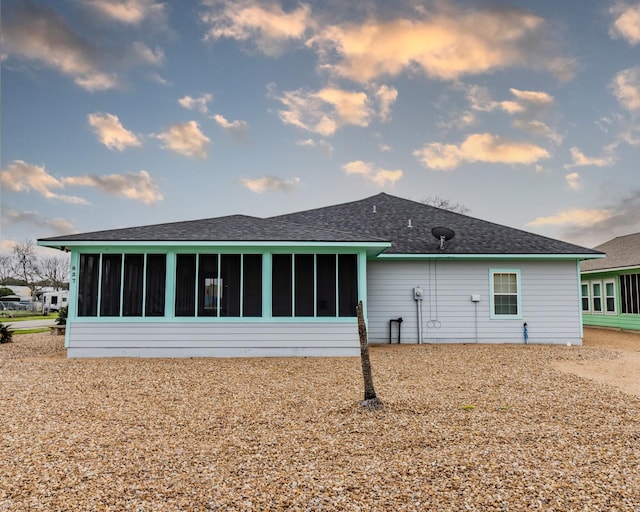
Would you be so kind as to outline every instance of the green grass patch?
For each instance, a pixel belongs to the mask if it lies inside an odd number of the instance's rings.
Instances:
[[[8,316],[8,312],[3,312],[0,316],[0,322],[4,321],[7,322],[16,322],[32,320],[42,320],[57,319],[57,313],[53,313],[48,315],[34,315],[33,313],[27,312],[25,315],[25,312],[13,312],[14,316],[12,317]]]
[[[43,328],[37,328],[18,330],[13,330],[13,335],[31,334],[36,333],[46,332],[50,330],[47,326]]]

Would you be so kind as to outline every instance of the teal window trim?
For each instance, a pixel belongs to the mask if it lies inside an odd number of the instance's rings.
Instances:
[[[176,289],[177,275],[176,271],[177,267],[177,256],[175,252],[169,252],[166,259],[165,292],[165,316],[156,318],[166,318],[173,320],[176,318],[175,313],[175,293]]]
[[[295,324],[295,323],[312,325],[316,324],[357,323],[357,317],[274,317],[269,319],[262,317],[176,317],[172,318],[164,317],[80,317],[74,320],[74,323],[92,324],[101,323],[158,324],[168,323],[201,324],[227,324],[240,325],[246,323],[264,323],[275,324],[279,323],[290,324]]]
[[[263,319],[269,320],[273,318],[272,313],[272,251],[265,251],[262,256],[262,307]]]
[[[363,302],[363,314],[366,319],[367,305],[367,254],[364,252],[360,252],[358,255],[358,269],[357,267],[358,275],[358,300]]]
[[[495,320],[520,320],[523,318],[521,270],[512,268],[490,268],[489,273],[490,319]],[[516,287],[517,313],[512,315],[510,314],[495,314],[495,302],[494,279],[494,274],[514,274],[516,277]]]
[[[147,295],[146,290],[147,290],[146,286],[147,282],[147,260],[148,256],[145,252],[143,262],[143,268],[142,272],[143,272],[142,295],[142,308],[143,316],[146,316],[146,297]],[[166,303],[165,308],[166,310]]]
[[[314,288],[313,291],[314,314],[314,317],[318,318],[318,303],[317,299],[318,287],[317,264],[317,254],[314,254],[313,257],[314,262],[313,283]]]
[[[340,310],[339,312],[340,307],[339,294],[340,287],[339,276],[339,263],[338,254],[335,254],[334,259],[335,273],[335,277],[334,277],[336,285],[334,290],[335,294],[334,299],[335,302],[336,316],[340,316]]]
[[[240,281],[239,288],[240,286],[239,295],[239,299],[240,303],[239,305],[240,317],[244,317],[244,269],[245,261],[244,259],[245,255],[243,252],[240,256]]]
[[[121,268],[120,293],[119,316],[122,317],[123,315],[124,292],[124,285],[125,263],[125,256],[126,255],[122,254],[120,260],[121,258],[121,264],[120,262]]]

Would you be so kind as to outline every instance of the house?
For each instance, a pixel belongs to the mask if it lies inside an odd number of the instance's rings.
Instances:
[[[240,215],[61,236],[39,240],[37,244],[71,252],[70,299],[65,343],[70,357],[123,356],[159,357],[312,356],[351,356],[359,354],[356,303],[362,300],[371,343],[439,343],[524,343],[547,343],[581,343],[582,333],[579,290],[579,261],[604,256],[600,252],[382,193],[357,201],[267,218]]]
[[[581,298],[583,321],[585,325],[635,330],[640,330],[640,232],[623,236],[617,237],[594,248],[606,254],[606,258],[597,260],[585,261],[581,263]]]

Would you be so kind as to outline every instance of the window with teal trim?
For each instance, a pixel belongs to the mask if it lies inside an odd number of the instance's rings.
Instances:
[[[147,316],[164,316],[165,308],[166,254],[119,254],[80,254],[80,267],[78,289],[77,316],[82,317],[138,317]]]
[[[353,254],[340,254],[338,257],[338,272],[339,292],[338,296],[339,304],[339,316],[344,317],[351,317],[356,316],[356,308],[358,299],[357,278],[357,255]]]
[[[100,254],[80,254],[79,263],[78,296],[77,310],[80,317],[88,317],[97,316],[99,283]]]
[[[123,303],[123,316],[142,316],[143,298],[144,268],[144,254],[125,254],[124,259]]]
[[[240,317],[241,281],[241,256],[238,254],[223,254],[221,257],[221,282],[220,299],[221,303],[220,316],[227,317]]]
[[[145,295],[145,316],[150,317],[163,317],[165,314],[166,274],[166,254],[148,254],[146,257],[146,269],[145,278],[146,282]]]
[[[244,254],[242,257],[242,275],[243,279],[242,298],[242,313],[244,317],[262,317],[262,254]]]
[[[101,284],[100,307],[100,316],[107,317],[116,316],[120,316],[120,310],[121,296],[120,292],[121,288],[122,254],[102,254]]]
[[[178,317],[195,315],[196,270],[196,254],[178,254],[176,258],[175,314]]]
[[[521,315],[520,306],[520,293],[519,272],[507,270],[490,270],[492,295],[491,300],[492,314],[494,318],[517,318]]]
[[[272,257],[272,315],[276,317],[281,316],[293,316],[292,301],[292,272],[293,270],[291,254],[274,254]]]
[[[176,262],[175,316],[180,317],[262,317],[262,254],[243,255],[239,254],[203,254],[177,254]]]
[[[356,307],[358,295],[357,254],[273,254],[272,259],[272,316],[277,317],[356,317]]]

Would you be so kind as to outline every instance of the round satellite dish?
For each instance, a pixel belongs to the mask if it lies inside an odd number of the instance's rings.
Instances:
[[[434,227],[431,231],[432,234],[436,239],[441,240],[448,241],[454,238],[455,233],[452,229],[444,227]]]

